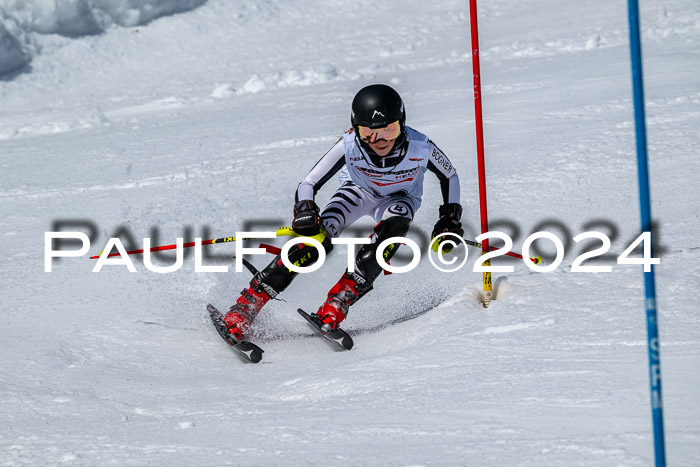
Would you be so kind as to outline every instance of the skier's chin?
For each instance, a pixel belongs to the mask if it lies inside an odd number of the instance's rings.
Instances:
[[[380,156],[385,156],[390,152],[393,147],[393,142],[379,142],[377,143],[371,145],[371,146],[375,153]]]

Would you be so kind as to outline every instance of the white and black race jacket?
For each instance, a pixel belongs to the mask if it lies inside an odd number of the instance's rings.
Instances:
[[[396,146],[391,153],[383,157],[369,154],[352,131],[345,133],[337,143],[318,162],[299,185],[296,194],[296,200],[313,200],[317,191],[332,177],[338,172],[341,184],[350,181],[378,198],[397,196],[408,196],[421,200],[423,189],[424,172],[430,170],[439,178],[444,203],[460,203],[460,187],[456,170],[445,154],[424,134],[405,126],[404,141]]]

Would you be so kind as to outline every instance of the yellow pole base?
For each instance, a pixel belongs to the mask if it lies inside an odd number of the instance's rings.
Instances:
[[[483,285],[484,295],[483,304],[484,308],[488,308],[492,299],[492,281],[491,272],[483,272]],[[484,266],[490,266],[490,260],[482,262]]]

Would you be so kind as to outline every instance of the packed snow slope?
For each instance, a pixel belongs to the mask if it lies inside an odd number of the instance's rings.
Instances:
[[[136,260],[136,274],[121,266],[107,266],[98,274],[87,257],[53,260],[51,273],[44,272],[44,232],[74,229],[92,235],[90,254],[97,254],[111,237],[119,236],[130,249],[149,236],[155,244],[227,236],[243,230],[269,230],[289,223],[295,186],[349,125],[350,100],[362,86],[380,81],[394,86],[405,98],[409,125],[427,133],[451,158],[461,177],[466,237],[480,234],[467,1],[237,1],[179,2],[181,14],[123,24],[97,12],[95,5],[111,4],[117,10],[148,2],[85,2],[100,28],[89,35],[31,28],[20,2],[4,2],[0,48],[26,63],[0,79],[0,232],[2,324],[0,328],[0,465],[603,465],[649,465],[653,459],[641,266],[618,265],[615,258],[638,236],[639,224],[626,2],[489,1],[479,5],[490,226],[510,234],[518,252],[529,234],[545,229],[564,242],[566,257],[552,273],[534,273],[520,261],[497,259],[493,264],[514,266],[513,273],[496,273],[497,298],[487,310],[480,305],[481,274],[472,272],[476,249],[459,273],[438,273],[424,256],[416,271],[379,278],[373,292],[356,304],[344,326],[355,338],[354,350],[337,354],[312,335],[294,309],[315,310],[344,269],[346,253],[339,248],[319,273],[303,275],[258,317],[251,337],[265,349],[264,363],[244,366],[211,328],[204,310],[208,301],[225,310],[249,281],[249,274],[233,272],[232,244],[208,247],[205,265],[229,265],[229,273],[196,273],[191,252],[178,272],[158,275]],[[657,285],[668,462],[677,466],[700,466],[700,321],[696,308],[700,275],[698,149],[700,142],[700,6],[693,0],[668,0],[641,4],[653,212],[657,230]],[[587,264],[612,266],[612,273],[572,273],[574,258],[601,243],[572,241],[575,234],[598,229],[613,240],[606,257]],[[411,238],[425,245],[441,202],[437,180],[428,176],[423,206],[414,220]],[[368,235],[373,225],[368,218],[348,235]],[[334,190],[334,180],[317,195],[322,206]],[[33,2],[45,24],[52,24],[42,2]],[[536,244],[551,258],[551,244],[539,240]],[[171,252],[155,263],[172,264]],[[259,267],[270,259],[250,256]]]

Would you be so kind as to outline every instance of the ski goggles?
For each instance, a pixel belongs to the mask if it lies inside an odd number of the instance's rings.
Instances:
[[[398,138],[401,132],[401,128],[398,120],[391,123],[385,127],[372,129],[366,126],[358,126],[358,132],[361,140],[367,143],[374,143],[379,140],[393,141]]]

